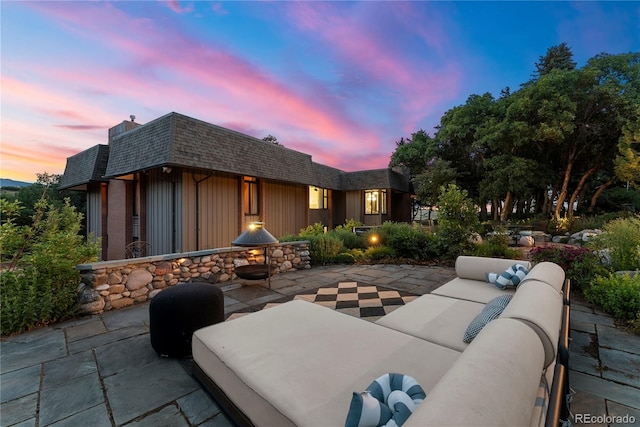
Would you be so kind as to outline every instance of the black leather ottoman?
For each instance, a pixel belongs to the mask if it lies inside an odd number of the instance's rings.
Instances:
[[[180,283],[159,293],[152,299],[149,307],[150,323],[150,338],[153,349],[161,356],[180,357],[192,356],[191,344],[193,331],[203,327],[224,321],[224,299],[222,291],[217,285],[206,283]]]

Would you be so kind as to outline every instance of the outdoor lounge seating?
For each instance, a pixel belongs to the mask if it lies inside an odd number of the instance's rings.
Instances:
[[[460,256],[456,262],[457,277],[429,294],[424,295],[371,323],[308,302],[297,300],[230,321],[196,330],[193,339],[194,373],[237,425],[274,426],[344,426],[353,393],[363,391],[375,379],[387,373],[400,373],[414,378],[426,393],[426,398],[406,421],[405,426],[522,426],[557,425],[567,414],[568,305],[563,302],[564,270],[552,263],[524,264],[530,271],[516,289],[503,290],[485,281],[488,272],[498,273],[521,261]],[[469,344],[463,341],[466,330],[485,310],[492,299],[511,295],[510,300],[498,318],[488,323]]]

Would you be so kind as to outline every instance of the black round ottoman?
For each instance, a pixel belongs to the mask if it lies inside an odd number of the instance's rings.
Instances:
[[[150,338],[153,349],[161,356],[180,357],[192,356],[191,344],[193,331],[203,327],[224,321],[224,299],[222,291],[217,285],[206,283],[180,283],[159,293],[152,299],[149,307],[150,323]]]

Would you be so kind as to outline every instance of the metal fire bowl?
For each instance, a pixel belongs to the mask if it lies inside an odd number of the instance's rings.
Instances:
[[[235,268],[235,272],[236,276],[242,279],[249,280],[263,280],[274,274],[275,274],[277,267],[273,265],[269,266],[262,264],[254,264],[250,265],[239,266]]]

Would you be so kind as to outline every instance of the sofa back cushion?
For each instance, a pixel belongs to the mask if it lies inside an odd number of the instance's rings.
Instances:
[[[452,367],[431,391],[427,391],[427,398],[407,420],[404,427],[447,426],[528,426],[532,419],[544,361],[544,350],[536,334],[530,327],[513,319],[498,318],[488,324],[468,347]]]
[[[501,315],[502,318],[516,319],[526,324],[535,331],[543,345],[545,353],[545,367],[549,366],[556,358],[562,315],[563,302],[562,296],[545,282],[532,280],[521,284],[508,305]]]
[[[565,278],[565,271],[557,264],[550,262],[542,262],[535,265],[524,278],[521,283],[528,281],[538,281],[543,282],[555,289],[557,292],[562,293],[563,286]]]
[[[503,272],[508,268],[515,264],[521,264],[530,271],[531,267],[530,262],[522,260],[506,259],[491,258],[471,256],[460,256],[456,259],[455,268],[456,274],[458,278],[476,280],[487,283],[487,273],[499,273]]]

